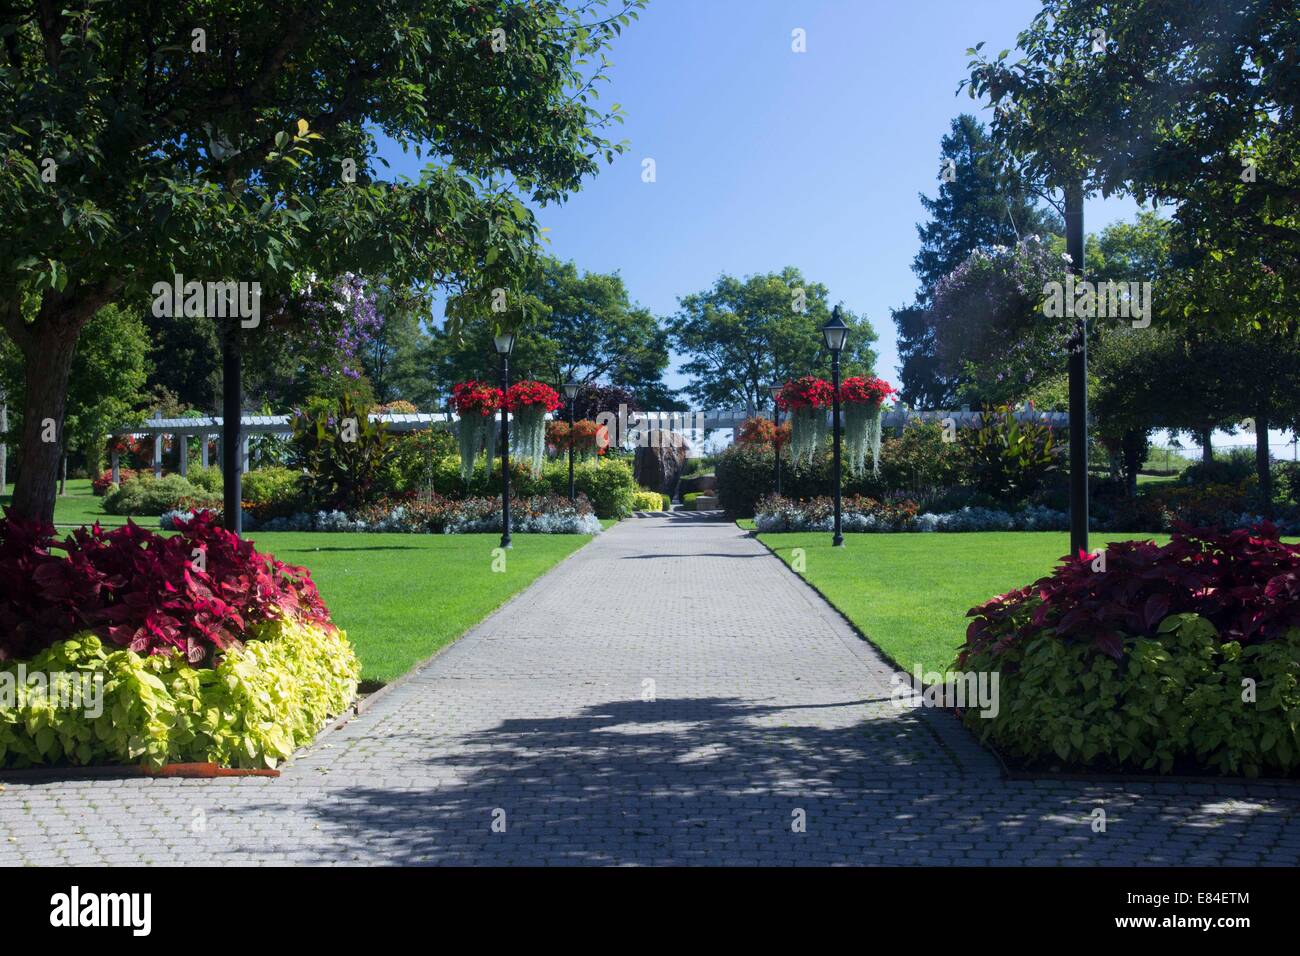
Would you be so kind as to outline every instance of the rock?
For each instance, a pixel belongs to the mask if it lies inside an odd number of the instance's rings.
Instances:
[[[647,444],[636,448],[634,463],[634,476],[638,484],[647,489],[676,497],[678,483],[686,461],[686,440],[679,434],[662,430],[656,430],[649,433]]]
[[[705,476],[695,476],[681,479],[679,486],[680,495],[695,492],[711,492],[716,490],[717,484],[716,477],[712,475]]]

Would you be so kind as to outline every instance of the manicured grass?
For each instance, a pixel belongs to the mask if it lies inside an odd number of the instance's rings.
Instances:
[[[125,525],[128,520],[126,516],[107,515],[102,510],[102,498],[92,494],[90,479],[69,479],[66,486],[67,495],[56,497],[54,521],[57,527],[89,525],[97,521],[104,527]],[[159,516],[136,516],[129,519],[139,525],[157,529]],[[12,498],[12,484],[6,488],[6,493],[0,496],[0,504],[8,505]]]
[[[446,535],[266,532],[249,535],[260,550],[271,553],[284,562],[307,566],[336,623],[347,632],[361,659],[364,682],[388,682],[451,642],[547,570],[591,539],[588,535],[516,534],[502,570],[493,571],[493,550],[499,546],[499,534]]]
[[[1068,532],[988,532],[982,533],[898,534],[847,534],[844,548],[833,549],[829,533],[786,533],[761,535],[759,539],[789,564],[796,548],[804,549],[804,577],[895,663],[910,672],[919,663],[924,671],[947,670],[964,638],[968,609],[996,595],[1027,584],[1049,573],[1069,550]],[[1153,539],[1164,544],[1168,535],[1092,535],[1090,545],[1131,538]]]

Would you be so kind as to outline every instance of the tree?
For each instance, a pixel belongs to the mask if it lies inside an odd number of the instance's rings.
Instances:
[[[198,0],[124,0],[111,6],[75,0],[67,4],[8,9],[0,25],[6,44],[0,63],[0,321],[27,361],[22,467],[14,497],[15,510],[34,517],[51,517],[72,358],[80,332],[97,310],[180,274],[206,281],[258,282],[267,301],[286,301],[300,276],[383,275],[396,284],[432,287],[501,283],[532,253],[537,225],[523,199],[542,204],[561,199],[621,148],[601,134],[618,113],[596,111],[590,101],[606,67],[589,68],[644,2],[628,0],[607,17],[587,22],[599,0],[574,9],[560,0],[438,0],[373,0],[327,4],[212,4]],[[373,169],[377,131],[431,159],[417,182],[380,183]],[[252,351],[275,334],[273,321],[245,334],[225,323]],[[60,442],[41,443],[42,422],[58,426]]]
[[[649,311],[632,303],[619,273],[580,273],[573,263],[541,257],[522,284],[528,303],[529,322],[521,328],[510,363],[515,374],[558,385],[571,380],[589,386],[599,382],[630,388],[643,403],[660,401],[667,395],[660,379],[669,362],[667,335]],[[483,323],[473,328],[435,334],[430,364],[436,366],[445,390],[459,380],[495,378],[498,359],[492,344],[492,326]]]
[[[149,400],[146,384],[150,367],[147,329],[139,306],[109,305],[99,310],[86,325],[78,341],[70,374],[65,425],[67,454],[81,454],[87,470],[93,477],[99,471],[108,433],[137,419]],[[1,332],[3,343],[3,389],[11,395],[20,396],[25,386],[24,357]]]
[[[972,50],[970,93],[987,96],[995,110],[994,137],[1032,178],[1047,177],[1061,185],[1064,172],[1105,194],[1125,192],[1142,201],[1175,205],[1174,247],[1180,268],[1198,268],[1202,302],[1223,291],[1216,321],[1256,326],[1295,324],[1300,298],[1300,129],[1296,115],[1300,83],[1294,60],[1300,28],[1293,4],[1262,0],[1183,4],[1152,0],[1044,0],[1042,9],[1016,41],[1022,57],[1009,63],[1007,50],[992,59]]]
[[[1059,234],[1064,230],[1058,216],[1038,206],[1021,181],[1006,175],[997,161],[984,125],[968,113],[957,116],[941,143],[940,185],[935,199],[920,195],[920,200],[931,220],[916,227],[922,244],[911,267],[920,282],[915,304],[892,311],[897,331],[897,343],[901,360],[902,398],[915,405],[941,407],[956,398],[956,381],[941,375],[934,353],[935,343],[926,313],[934,286],[976,250],[1013,245],[1025,236]]]
[[[681,369],[692,378],[686,392],[695,400],[710,405],[743,405],[750,416],[770,402],[768,386],[811,373],[829,376],[830,359],[819,329],[830,317],[826,286],[805,279],[797,268],[787,267],[780,272],[755,275],[740,279],[723,274],[709,290],[684,296],[672,330],[674,347],[689,357]],[[841,359],[844,376],[873,374],[876,353],[871,347],[877,336],[869,321],[845,311],[844,320],[850,327],[847,349]]]

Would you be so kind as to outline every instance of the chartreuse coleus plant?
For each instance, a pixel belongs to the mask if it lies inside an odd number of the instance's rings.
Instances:
[[[957,667],[962,672],[999,674],[999,700],[995,715],[968,709],[963,720],[983,738],[1017,759],[1081,767],[1145,769],[1162,772],[1193,767],[1249,776],[1292,773],[1300,767],[1300,547],[1279,541],[1275,528],[1265,525],[1252,532],[1179,532],[1165,547],[1149,542],[1114,542],[1105,551],[1064,562],[1051,576],[975,608]]]
[[[8,662],[0,669],[0,687],[14,687],[16,706],[0,706],[0,767],[23,767],[38,764],[140,764],[157,769],[168,763],[197,761],[244,768],[273,768],[311,740],[328,718],[341,712],[355,696],[361,666],[343,632],[328,624],[286,617],[253,626],[247,641],[226,651],[214,667],[193,667],[180,652],[140,655],[128,649],[116,649],[88,631],[59,642],[24,663]],[[77,707],[63,706],[40,687],[18,680],[19,676],[37,674],[83,675],[102,689],[82,696]]]

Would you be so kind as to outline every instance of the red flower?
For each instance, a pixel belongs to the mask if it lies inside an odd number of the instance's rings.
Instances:
[[[549,386],[537,381],[525,380],[510,386],[505,397],[505,407],[511,411],[517,411],[527,407],[542,406],[546,412],[555,411],[561,404],[558,392]]]
[[[798,379],[786,382],[776,400],[778,407],[784,411],[808,407],[816,408],[829,406],[833,403],[834,392],[831,383],[814,376],[804,376]]]
[[[462,416],[477,414],[485,417],[494,413],[502,404],[502,393],[499,389],[476,380],[455,384],[452,390],[452,404],[458,414]]]
[[[898,391],[881,378],[853,376],[843,380],[840,387],[840,398],[842,402],[880,405],[890,395]]]

